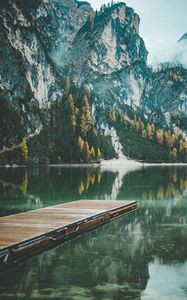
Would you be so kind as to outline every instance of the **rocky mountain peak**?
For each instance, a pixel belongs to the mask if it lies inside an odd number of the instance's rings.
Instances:
[[[108,21],[109,17],[113,19],[113,21],[117,20],[122,24],[124,24],[130,21],[131,23],[132,21],[132,28],[135,29],[137,34],[139,34],[139,29],[140,19],[138,15],[136,14],[132,8],[125,6],[127,5],[123,2],[120,2],[115,4],[106,6],[104,5],[99,12],[96,12],[96,17],[101,16],[103,17],[103,20]]]
[[[147,65],[147,51],[143,40],[139,34],[140,17],[123,2],[101,7],[100,11],[94,11],[88,2],[72,0],[43,0],[27,1],[27,6],[22,0],[2,0],[2,5],[0,9],[0,23],[1,27],[0,36],[0,84],[2,120],[0,120],[0,126],[13,143],[19,139],[17,128],[24,124],[24,135],[28,135],[43,127],[43,121],[40,111],[49,109],[57,102],[61,102],[66,97],[64,83],[68,78],[79,89],[83,91],[85,86],[89,87],[93,95],[92,108],[95,120],[99,120],[97,125],[107,129],[107,117],[111,112],[116,111],[121,114],[125,111],[132,113],[142,110],[145,118],[149,119],[155,109],[159,108],[158,124],[162,119],[162,127],[166,122],[165,114],[170,114],[170,120],[177,110],[177,116],[186,118],[186,72],[179,66],[180,72],[176,77],[176,68],[173,72],[169,67],[156,73],[150,70]],[[186,40],[186,34],[183,35],[182,40]]]
[[[185,33],[178,41],[178,42],[187,41],[187,33]]]
[[[91,6],[90,3],[89,3],[86,1],[76,1],[77,6],[82,9],[90,11],[94,11],[93,10]]]
[[[146,63],[147,53],[143,40],[139,35],[139,25],[140,21],[139,16],[135,13],[133,9],[126,6],[125,3],[120,3],[105,7],[107,6],[102,7],[100,11],[90,16],[85,24],[77,33],[70,52],[71,61],[75,61],[75,56],[79,56],[78,66],[76,60],[76,64],[73,74],[80,73],[76,76],[80,77],[85,72],[81,69],[85,67],[85,61],[88,61],[88,68],[90,73],[98,73],[108,75],[116,71],[119,71],[128,66],[132,66],[136,62],[142,62]]]

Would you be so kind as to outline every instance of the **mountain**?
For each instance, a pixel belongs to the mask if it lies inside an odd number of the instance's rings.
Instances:
[[[174,60],[180,63],[186,68],[187,68],[187,33],[185,33],[177,42],[176,46],[175,44],[175,48],[174,52],[175,54],[174,56]]]
[[[178,42],[187,41],[187,33],[183,34],[183,35],[178,41]]]
[[[86,23],[77,34],[70,50],[70,58],[74,63],[69,76],[80,85],[85,84],[89,84],[97,99],[95,105],[100,108],[104,107],[104,109],[110,111],[115,107],[122,108],[125,104],[135,107],[139,106],[144,85],[146,72],[147,51],[143,40],[139,35],[139,24],[140,20],[137,14],[123,3],[119,3],[103,10],[99,12],[92,19],[87,21]],[[77,64],[77,57],[80,59]]]
[[[187,118],[186,114],[187,102],[187,71],[181,66],[176,66],[165,64],[153,70],[147,65],[147,51],[143,40],[139,34],[139,27],[140,19],[133,9],[128,7],[122,2],[102,7],[99,12],[95,12],[87,2],[72,0],[43,0],[29,1],[26,6],[22,0],[1,1],[0,16],[1,31],[0,36],[0,132],[0,157],[1,163],[14,162],[22,162],[29,157],[42,161],[48,158],[51,162],[92,161],[99,159],[101,155],[105,158],[110,158],[115,155],[110,136],[109,128],[114,127],[121,133],[122,128],[126,122],[133,131],[136,127],[136,121],[140,124],[136,138],[137,142],[142,141],[143,130],[149,133],[149,125],[154,126],[154,138],[147,133],[149,146],[153,149],[158,142],[157,135],[157,130],[164,130],[171,135],[178,132],[178,141],[169,146],[165,140],[159,151],[167,151],[167,159],[184,159],[185,155],[181,156],[179,152],[184,151],[185,147],[180,148],[179,141],[185,144],[185,132],[187,128]],[[135,150],[132,155],[129,151],[128,155],[135,157]],[[172,156],[173,148],[177,155]],[[161,159],[161,153],[159,159],[152,157],[157,161]],[[124,153],[126,148],[124,144]]]
[[[151,75],[147,81],[147,84],[145,90],[145,94],[142,102],[144,114],[148,111],[148,116],[152,118],[153,122],[158,125],[162,125],[162,129],[166,124],[168,127],[177,126],[181,121],[180,128],[186,132],[187,128],[187,123],[186,119],[187,115],[187,98],[186,100],[187,92],[187,70],[180,65],[174,65],[167,63],[165,63],[153,70],[152,69]]]
[[[21,111],[24,112],[27,126],[26,130],[28,134],[39,128],[43,124],[37,111],[42,107],[55,100],[63,93],[61,78],[52,58],[55,53],[55,49],[62,45],[62,41],[67,44],[74,39],[75,34],[85,22],[92,8],[87,4],[81,3],[79,5],[74,1],[30,1],[27,6],[21,1],[16,1],[4,1],[0,10],[0,15],[1,31],[0,36],[1,44],[0,49],[1,53],[0,58],[0,74],[1,78],[0,83],[1,98],[3,102],[1,110],[5,110],[4,116],[7,120],[1,120],[1,128],[6,121],[11,124],[17,121],[18,115]],[[17,134],[14,130],[14,126],[12,126],[10,134],[11,139],[16,140]],[[6,116],[6,109],[8,111]]]

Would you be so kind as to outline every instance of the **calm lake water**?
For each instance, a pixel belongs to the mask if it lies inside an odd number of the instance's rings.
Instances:
[[[0,299],[22,299],[95,300],[139,300],[187,300],[187,167],[150,167],[133,171],[121,170],[102,170],[98,168],[55,168],[27,170],[23,168],[17,169],[0,169],[0,212],[1,216],[81,199],[132,199],[138,201],[138,210],[128,215],[107,224],[66,243],[32,258],[10,270],[0,274]]]

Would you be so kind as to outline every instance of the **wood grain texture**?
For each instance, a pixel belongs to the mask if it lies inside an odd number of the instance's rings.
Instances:
[[[8,247],[11,247],[27,241],[49,233],[64,227],[72,225],[78,222],[86,222],[90,218],[96,217],[102,214],[109,212],[114,212],[122,208],[135,205],[137,203],[134,201],[118,201],[114,200],[110,201],[100,200],[82,200],[78,201],[44,208],[31,211],[8,216],[0,218],[0,251]]]

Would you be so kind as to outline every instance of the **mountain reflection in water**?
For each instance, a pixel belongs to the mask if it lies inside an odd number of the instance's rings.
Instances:
[[[156,299],[165,300],[173,299],[182,300],[187,298],[187,243],[187,169],[183,167],[160,167],[140,169],[133,171],[104,171],[99,168],[55,168],[30,170],[22,169],[0,169],[0,199],[1,215],[5,215],[70,201],[75,201],[82,198],[89,199],[112,199],[115,195],[115,199],[134,199],[138,201],[138,210],[134,213],[109,223],[56,248],[38,255],[0,276],[0,299],[94,299],[130,299],[134,300],[138,299],[149,300]]]

